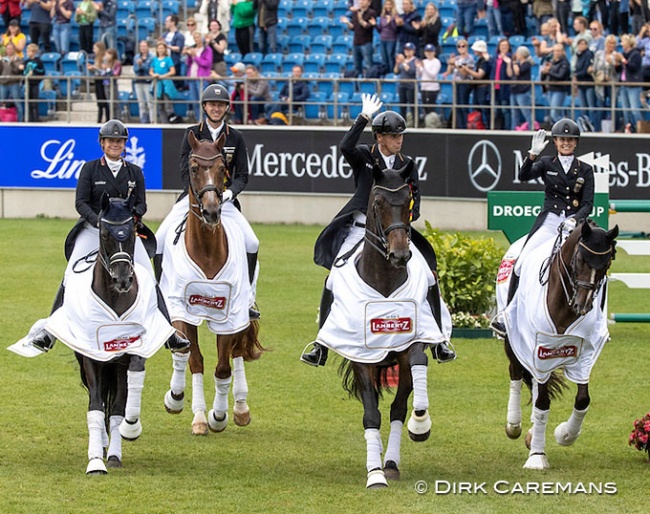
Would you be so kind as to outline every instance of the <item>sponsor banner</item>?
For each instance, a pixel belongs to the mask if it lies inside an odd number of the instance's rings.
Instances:
[[[36,127],[27,125],[0,126],[0,160],[2,167],[0,174],[0,187],[67,188],[75,188],[79,174],[85,162],[99,158],[102,154],[98,141],[99,127],[76,127],[68,125],[62,126],[48,124]],[[157,128],[135,125],[129,128],[129,138],[126,145],[125,156],[127,160],[135,163],[143,168],[147,189],[154,190],[162,188],[162,130]]]

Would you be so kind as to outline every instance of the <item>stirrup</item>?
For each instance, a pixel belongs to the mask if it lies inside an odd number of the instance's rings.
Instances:
[[[498,312],[492,319],[490,323],[489,327],[498,337],[503,338],[507,337],[507,333],[505,325],[503,321],[503,314]]]
[[[172,352],[180,352],[189,349],[190,345],[190,341],[183,336],[179,332],[175,332],[165,343],[165,347]]]
[[[32,339],[31,343],[35,348],[44,353],[48,352],[53,347],[55,342],[55,338],[45,330],[43,329]]]
[[[319,343],[315,341],[305,346],[301,355],[300,360],[305,363],[312,366],[316,367],[320,366],[324,366],[327,360],[328,356],[328,349]],[[307,352],[307,349],[310,345],[314,345],[311,351]]]
[[[450,341],[444,341],[434,345],[431,350],[433,355],[436,359],[438,363],[442,363],[451,362],[457,359],[457,355],[453,346]],[[444,351],[440,349],[443,347]]]
[[[260,312],[256,309],[252,307],[250,308],[249,309],[249,318],[251,321],[255,321],[260,320],[261,316]]]

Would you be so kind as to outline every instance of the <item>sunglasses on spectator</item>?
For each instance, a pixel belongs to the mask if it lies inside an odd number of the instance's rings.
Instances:
[[[191,23],[187,23],[187,26],[196,26],[196,23],[195,23],[189,22]]]
[[[465,44],[459,44],[458,43],[457,48],[464,48],[468,46]]]
[[[598,30],[598,27],[590,27],[590,30]]]

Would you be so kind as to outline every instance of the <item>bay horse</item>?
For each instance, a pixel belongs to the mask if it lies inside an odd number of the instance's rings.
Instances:
[[[382,171],[376,164],[373,170],[374,182],[369,199],[364,243],[356,259],[351,257],[345,265],[335,264],[330,275],[334,302],[328,318],[319,332],[317,340],[345,357],[339,369],[345,390],[362,402],[364,412],[363,419],[367,449],[367,488],[382,488],[388,485],[387,479],[399,480],[400,446],[401,434],[408,410],[408,401],[413,391],[413,410],[407,426],[412,441],[426,441],[430,434],[431,420],[428,411],[427,370],[428,360],[424,350],[439,340],[430,339],[432,326],[438,328],[426,300],[429,285],[425,274],[430,273],[422,256],[413,259],[410,244],[410,213],[411,191],[407,181],[414,162],[410,160],[403,169]],[[390,408],[390,432],[387,449],[382,466],[381,416],[378,401],[388,387],[387,372],[395,363],[399,365],[397,392]],[[361,312],[347,313],[348,301],[361,307]],[[424,310],[429,310],[428,321],[424,321]],[[351,325],[357,326],[356,331],[348,330]],[[423,302],[426,308],[418,309]]]
[[[223,152],[225,134],[214,141],[199,141],[190,130],[187,137],[191,147],[189,159],[189,209],[184,232],[170,233],[165,246],[164,263],[161,276],[161,289],[166,297],[174,327],[186,336],[190,343],[189,351],[173,354],[173,370],[170,388],[164,396],[164,406],[169,413],[179,414],[184,408],[185,374],[188,360],[192,377],[192,434],[207,435],[208,431],[221,432],[227,427],[229,389],[234,374],[233,394],[235,402],[233,412],[235,425],[244,426],[250,424],[250,411],[246,401],[248,392],[243,361],[258,359],[264,349],[258,340],[259,322],[249,320],[249,309],[253,296],[248,277],[246,254],[241,234],[236,226],[222,222],[223,190],[227,171]],[[214,373],[215,395],[212,409],[206,414],[207,409],[203,387],[204,363],[198,340],[198,326],[204,321],[208,321],[208,327],[216,336],[218,359]]]
[[[565,377],[578,385],[573,412],[567,421],[560,423],[554,431],[554,437],[560,446],[570,446],[578,439],[590,401],[588,386],[590,372],[609,336],[606,316],[607,272],[615,256],[618,225],[607,231],[588,220],[580,223],[562,244],[560,234],[555,242],[549,241],[549,252],[541,251],[522,264],[520,285],[514,299],[505,311],[506,330],[505,349],[509,360],[510,388],[506,433],[513,440],[521,435],[521,411],[520,398],[522,381],[531,389],[533,396],[532,427],[525,438],[530,454],[523,468],[540,470],[550,468],[545,451],[545,435],[551,400],[559,398],[567,386],[558,370],[563,369]]]

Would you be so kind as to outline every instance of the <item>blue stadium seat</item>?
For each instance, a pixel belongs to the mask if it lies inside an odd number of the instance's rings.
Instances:
[[[305,119],[312,120],[316,120],[320,119],[325,116],[324,105],[327,99],[327,95],[323,92],[317,91],[319,92],[312,92],[307,102],[304,106],[304,115]]]
[[[347,26],[339,21],[337,17],[329,24],[328,33],[336,38],[342,35],[350,35],[351,33]]]
[[[261,53],[257,52],[251,52],[247,54],[242,58],[242,62],[245,64],[251,64],[259,68],[263,59],[263,55]]]
[[[379,91],[378,81],[369,79],[367,79],[358,83],[360,93],[375,94]]]
[[[335,89],[335,85],[338,81],[341,76],[339,73],[325,73],[321,76],[323,80],[318,81],[318,88],[319,92],[323,92],[328,99]]]
[[[287,26],[289,21],[288,18],[284,17],[279,17],[278,19],[277,28],[277,32],[278,36],[282,35],[286,36],[287,34]]]
[[[362,100],[361,93],[357,92],[350,96],[350,103],[348,107],[348,113],[351,119],[356,119],[362,111]]]
[[[74,70],[63,73],[68,78],[64,79],[60,79],[58,82],[58,87],[59,97],[64,99],[68,97],[68,91],[71,98],[75,98],[79,97],[80,93],[81,83],[81,78],[82,74],[79,70]]]
[[[352,48],[353,37],[350,35],[341,35],[336,38],[332,46],[332,52],[336,54],[348,54],[351,52]]]
[[[288,53],[306,53],[310,47],[311,41],[311,35],[298,35],[298,36],[292,36],[287,48]]]
[[[54,114],[56,110],[56,92],[52,90],[39,90],[38,111],[40,117],[50,116]],[[25,120],[27,116],[25,113]]]
[[[152,38],[156,29],[157,22],[155,18],[151,17],[146,18],[138,18],[136,36],[137,41],[141,41],[143,40]]]
[[[293,19],[300,18],[312,18],[312,0],[295,0],[292,9],[292,13]]]
[[[334,73],[343,74],[347,66],[349,59],[348,54],[334,53],[329,55],[325,63],[325,73]]]
[[[311,53],[327,54],[332,51],[333,39],[331,35],[318,35],[312,40],[310,48]]]
[[[330,22],[329,18],[325,17],[314,17],[307,25],[307,31],[312,37],[329,33]]]
[[[126,18],[130,15],[135,13],[135,9],[136,3],[132,0],[118,0],[117,5],[117,11],[116,16],[118,20]]]
[[[297,65],[303,66],[304,64],[305,55],[302,53],[292,53],[284,57],[281,67],[281,72],[291,72],[293,67]]]
[[[381,92],[379,96],[380,100],[383,102],[384,106],[388,106],[394,102],[394,94],[390,92]]]
[[[287,48],[289,43],[291,39],[291,37],[285,34],[282,35],[278,34],[277,37],[277,52],[278,52],[282,53],[287,51]]]
[[[138,20],[151,17],[155,14],[153,9],[154,3],[150,0],[137,0],[135,10],[135,14]]]
[[[128,36],[133,34],[135,30],[135,18],[130,15],[126,17],[118,17],[116,24],[117,30],[117,37],[123,37]]]
[[[283,57],[282,53],[269,53],[264,56],[261,62],[260,66],[262,74],[267,74],[273,72],[279,72],[281,68]]]
[[[286,24],[286,34],[292,38],[296,36],[304,34],[305,32],[308,21],[307,18],[294,18]]]
[[[179,14],[180,4],[179,0],[161,0],[160,5],[162,9],[162,16],[163,20],[168,16],[172,14]],[[154,5],[154,9],[157,10],[158,8]]]
[[[333,0],[318,0],[313,7],[312,13],[314,17],[325,17],[332,18],[334,13],[334,4]]]
[[[327,110],[327,117],[331,120],[340,119],[346,107],[349,102],[349,95],[346,93],[336,92],[332,92],[328,99]]]
[[[60,53],[56,52],[46,52],[48,53],[43,53],[40,57],[45,69],[46,73],[49,72],[60,73],[60,62],[62,57]]]
[[[524,44],[526,40],[525,36],[521,35],[513,35],[509,37],[509,39],[511,46],[515,49],[520,46]]]
[[[84,53],[80,52],[69,52],[61,61],[61,70],[63,74],[72,71],[79,71],[85,74],[86,70],[86,58]]]
[[[320,73],[323,71],[325,63],[327,56],[323,53],[312,53],[307,55],[305,59],[303,64],[305,73],[306,72]]]

